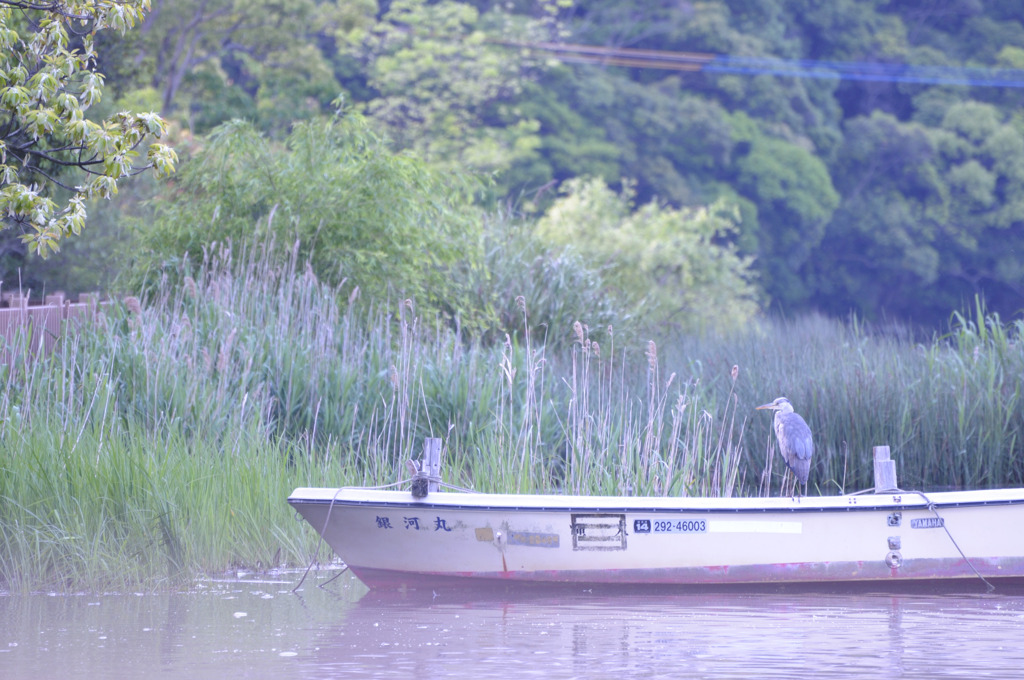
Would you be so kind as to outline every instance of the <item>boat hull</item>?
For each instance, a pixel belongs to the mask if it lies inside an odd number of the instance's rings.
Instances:
[[[861,496],[754,499],[712,499],[502,495],[493,494],[433,493],[420,500],[403,491],[299,488],[288,500],[363,582],[372,587],[423,587],[454,583],[666,585],[727,585],[887,583],[1024,579],[1024,489],[923,494],[914,492]]]

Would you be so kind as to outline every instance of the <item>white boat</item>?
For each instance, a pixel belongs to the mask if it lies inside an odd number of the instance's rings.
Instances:
[[[414,471],[411,491],[354,488],[297,488],[288,500],[362,582],[371,587],[425,587],[535,583],[591,585],[707,585],[854,584],[907,586],[913,584],[1024,583],[1024,488],[924,493],[896,489],[895,465],[886,446],[874,449],[875,486],[881,493],[809,497],[745,498],[706,498],[491,494],[440,491],[440,439],[426,441],[424,460]]]
[[[488,494],[433,492],[419,499],[410,492],[353,488],[297,488],[287,500],[322,537],[360,580],[370,587],[438,587],[457,584],[539,583],[640,585],[909,583],[920,582],[993,582],[1024,577],[1024,489],[924,493],[914,492],[799,498],[674,498]]]

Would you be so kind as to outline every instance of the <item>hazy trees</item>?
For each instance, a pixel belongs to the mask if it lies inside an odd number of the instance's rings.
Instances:
[[[603,273],[603,280],[627,308],[635,310],[645,326],[671,325],[694,333],[704,330],[724,331],[742,326],[753,318],[759,306],[749,259],[741,257],[728,242],[739,217],[738,211],[723,201],[707,208],[673,209],[651,202],[637,207],[630,184],[616,194],[600,179],[568,181],[564,193],[538,222],[538,235],[552,244],[577,253]]]
[[[97,33],[95,63],[107,73],[108,100],[82,119],[99,118],[149,126],[162,133],[158,117],[140,118],[149,107],[161,110],[183,150],[232,151],[231,167],[262,163],[238,138],[209,131],[234,119],[245,120],[275,163],[296,151],[294,131],[314,129],[333,114],[338,95],[395,158],[406,152],[432,171],[486,177],[464,200],[488,211],[510,211],[530,222],[583,189],[574,178],[598,178],[637,214],[650,205],[690,217],[719,204],[733,206],[740,215],[710,241],[731,251],[755,273],[761,302],[786,313],[815,308],[874,317],[890,312],[935,324],[979,292],[1003,315],[1024,308],[1024,274],[1014,255],[1022,229],[1021,117],[1024,86],[1024,25],[1011,4],[958,3],[940,11],[914,3],[771,1],[766,2],[644,3],[597,0],[520,0],[510,3],[458,0],[397,0],[386,3],[327,0],[152,0],[152,10],[134,31]],[[744,58],[743,68],[652,69],[586,59],[584,64],[554,60],[543,46],[556,41],[672,52],[702,52],[720,67]],[[146,235],[146,250],[179,247],[202,235],[196,230],[189,238]],[[999,87],[964,84],[990,67],[1002,69]],[[926,67],[950,78],[898,78],[899,70]],[[12,27],[31,26],[30,15],[5,2]],[[71,202],[56,233],[75,229],[79,203]],[[144,7],[142,1],[84,3],[85,7]],[[266,221],[270,209],[251,195],[256,220]],[[161,151],[150,160],[169,170],[174,157]],[[13,79],[2,90],[12,103],[20,96]],[[23,164],[4,161],[7,175],[24,172]],[[97,177],[90,191],[99,196],[109,180]],[[165,211],[173,193],[157,201]]]

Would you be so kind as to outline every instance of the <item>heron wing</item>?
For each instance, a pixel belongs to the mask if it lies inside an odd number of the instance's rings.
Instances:
[[[780,428],[781,432],[780,439],[784,439],[792,455],[798,460],[809,461],[813,454],[813,442],[810,428],[801,416],[795,413],[789,413],[780,419]]]

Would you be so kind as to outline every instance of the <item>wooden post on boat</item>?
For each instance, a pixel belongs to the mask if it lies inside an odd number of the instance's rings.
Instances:
[[[424,457],[422,467],[426,472],[428,476],[428,492],[439,492],[442,442],[441,438],[426,438],[424,442]]]
[[[874,467],[874,476],[875,480],[874,489],[874,493],[887,493],[899,490],[896,477],[895,461],[890,459],[890,450],[888,446],[877,446],[873,447]]]
[[[423,457],[413,477],[411,492],[415,498],[423,498],[429,493],[439,491],[442,440],[440,438],[425,438]],[[409,465],[415,468],[411,461]]]

